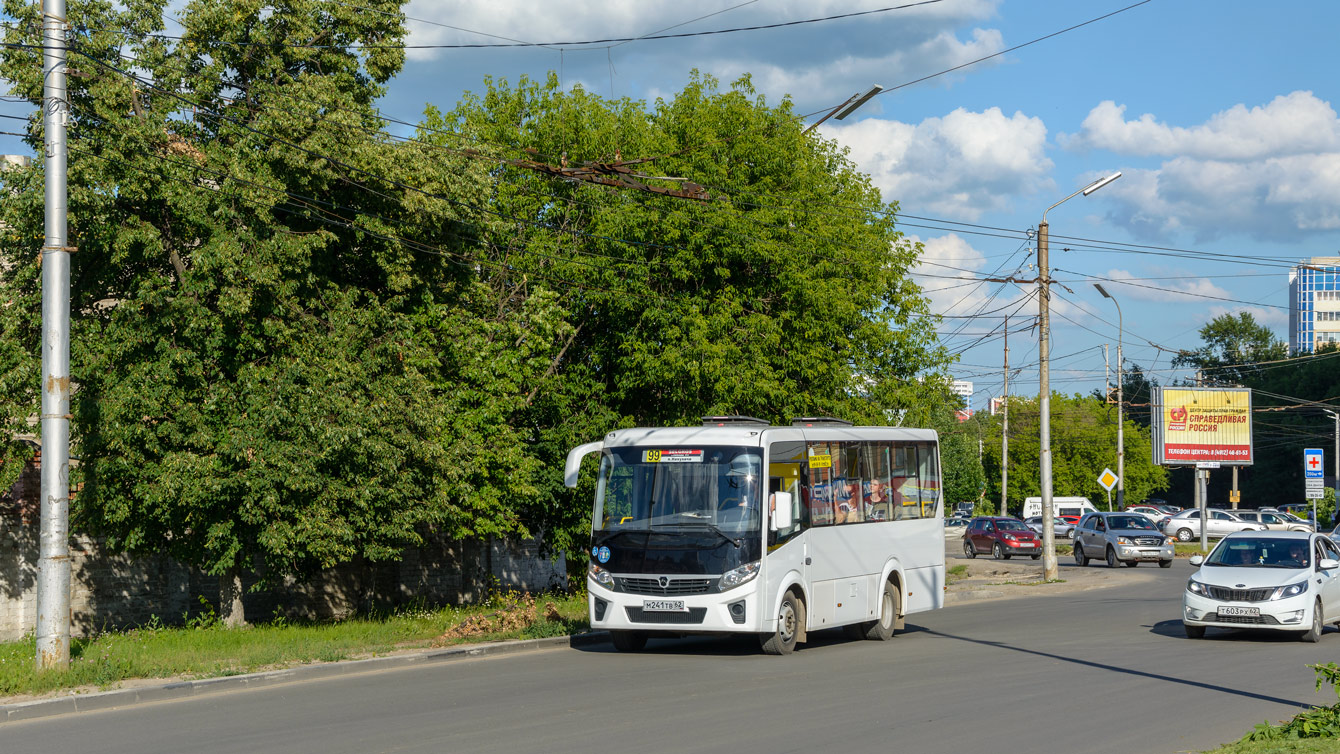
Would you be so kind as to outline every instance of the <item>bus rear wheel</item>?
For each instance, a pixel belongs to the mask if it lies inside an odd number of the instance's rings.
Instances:
[[[894,636],[897,624],[897,616],[900,609],[901,595],[893,582],[885,581],[880,603],[880,614],[878,619],[863,624],[864,636],[867,640],[885,641],[889,640]]]
[[[803,607],[794,592],[787,592],[782,601],[778,611],[777,626],[771,634],[764,634],[761,638],[761,647],[764,653],[772,655],[784,655],[793,652],[804,618]]]

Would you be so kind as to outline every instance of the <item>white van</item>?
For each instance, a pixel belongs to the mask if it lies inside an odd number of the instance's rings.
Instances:
[[[1086,497],[1072,497],[1054,496],[1052,500],[1053,504],[1053,516],[1064,516],[1068,515],[1081,516],[1097,510]],[[1042,497],[1027,497],[1024,503],[1022,518],[1042,515]]]

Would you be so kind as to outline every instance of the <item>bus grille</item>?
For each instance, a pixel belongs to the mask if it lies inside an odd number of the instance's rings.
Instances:
[[[645,612],[641,607],[625,607],[629,621],[637,623],[676,624],[703,624],[707,608],[701,607],[690,608],[687,612]]]
[[[712,590],[715,579],[669,579],[665,588],[660,585],[658,578],[646,578],[620,577],[619,581],[623,591],[627,593],[657,596],[701,594],[706,593]]]

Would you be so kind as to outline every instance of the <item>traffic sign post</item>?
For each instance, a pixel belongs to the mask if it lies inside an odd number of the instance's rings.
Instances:
[[[1314,526],[1318,526],[1316,506],[1315,501],[1324,497],[1324,453],[1322,449],[1310,448],[1304,450],[1305,499],[1314,501],[1313,506],[1312,519]]]
[[[1109,468],[1105,468],[1097,479],[1098,483],[1103,486],[1107,493],[1108,503],[1108,511],[1112,512],[1112,489],[1120,478]]]

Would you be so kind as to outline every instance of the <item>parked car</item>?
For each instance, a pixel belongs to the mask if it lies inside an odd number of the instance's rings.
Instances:
[[[1188,638],[1203,638],[1208,627],[1237,628],[1245,627],[1296,632],[1304,641],[1319,641],[1325,624],[1340,621],[1340,547],[1324,535],[1293,531],[1233,532],[1221,540],[1207,558],[1192,556],[1191,564],[1200,568],[1188,581],[1183,594],[1182,622]]]
[[[964,551],[967,557],[973,558],[980,553],[991,553],[996,559],[1008,559],[1014,555],[1027,555],[1036,560],[1041,557],[1041,543],[1036,533],[1029,529],[1019,518],[982,516],[973,518],[963,536]]]
[[[951,538],[960,537],[966,530],[969,519],[958,517],[944,518],[944,532],[946,538]]]
[[[1053,517],[1053,536],[1064,539],[1070,539],[1073,535],[1075,524],[1067,521],[1061,517]],[[1039,516],[1033,516],[1024,520],[1025,525],[1039,535],[1043,535],[1042,526],[1043,517]]]
[[[1267,511],[1263,509],[1258,511],[1240,510],[1235,512],[1238,517],[1245,521],[1263,524],[1270,530],[1293,531],[1312,531],[1313,527],[1307,522],[1276,512]]]
[[[1127,512],[1138,513],[1147,517],[1155,524],[1156,528],[1162,530],[1163,526],[1172,515],[1157,507],[1141,505],[1129,506],[1125,509]]]
[[[1076,529],[1073,540],[1073,551],[1076,563],[1081,567],[1086,566],[1091,559],[1103,558],[1109,567],[1116,568],[1119,562],[1133,568],[1141,562],[1158,562],[1162,568],[1171,567],[1174,556],[1174,546],[1170,538],[1165,537],[1145,515],[1125,512],[1098,512],[1086,515]]]
[[[1226,511],[1211,508],[1209,512],[1209,521],[1206,531],[1209,537],[1222,537],[1235,531],[1249,530],[1258,531],[1266,529],[1265,525],[1245,521]],[[1189,509],[1172,516],[1162,530],[1170,536],[1174,536],[1180,541],[1187,542],[1201,535],[1200,511],[1196,509]]]

